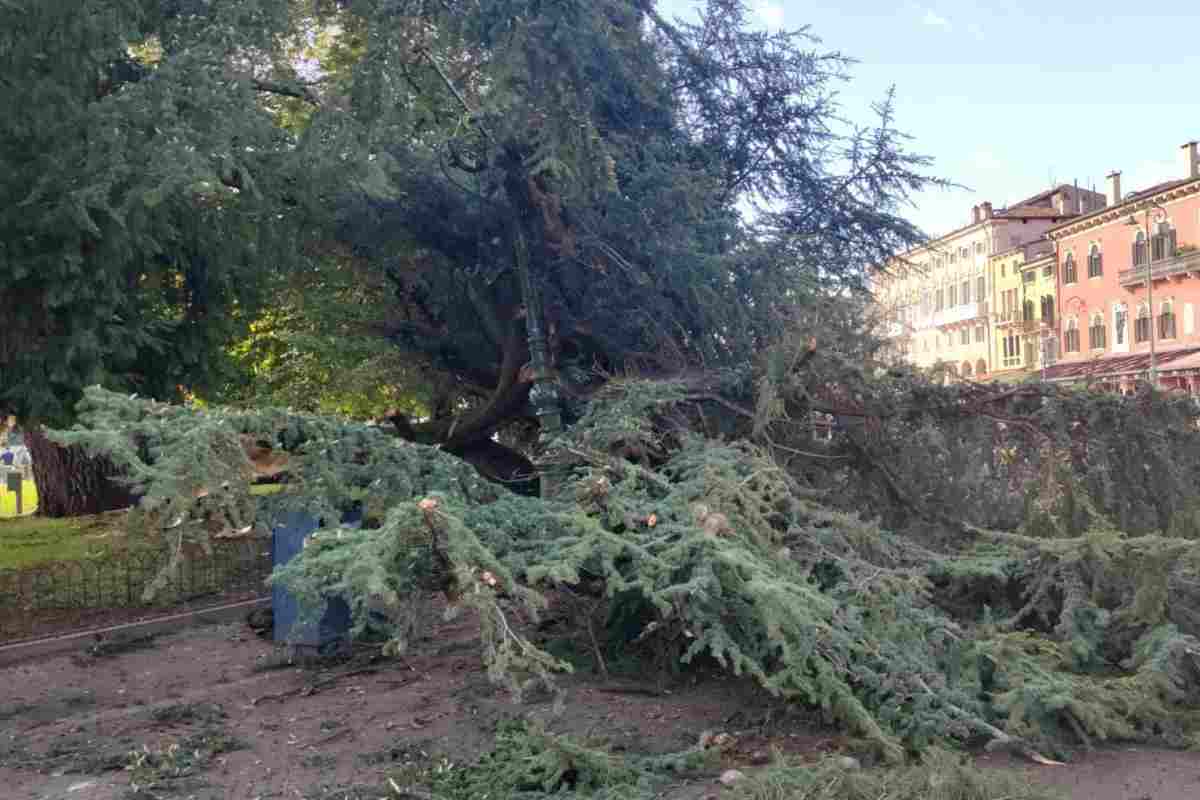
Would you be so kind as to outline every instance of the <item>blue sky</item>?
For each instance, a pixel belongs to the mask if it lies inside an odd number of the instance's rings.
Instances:
[[[997,208],[1048,188],[1051,181],[1094,185],[1103,193],[1107,173],[1121,170],[1123,192],[1182,175],[1177,155],[1182,143],[1200,137],[1200,5],[1193,0],[1147,2],[1013,0],[1003,6],[958,2],[883,3],[878,0],[747,0],[762,26],[793,28],[808,25],[826,50],[837,50],[860,61],[840,91],[845,116],[865,122],[871,105],[895,83],[897,127],[913,136],[912,150],[935,157],[934,172],[973,191],[931,191],[918,196],[909,217],[935,236],[968,222],[971,206],[989,199]],[[694,0],[660,0],[660,9],[671,15],[688,15]]]

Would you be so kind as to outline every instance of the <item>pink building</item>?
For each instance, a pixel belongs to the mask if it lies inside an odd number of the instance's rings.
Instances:
[[[1091,379],[1123,392],[1148,376],[1152,346],[1159,385],[1200,394],[1200,155],[1196,141],[1182,146],[1181,177],[1122,196],[1119,171],[1108,176],[1108,206],[1051,228],[1047,235],[1056,245],[1059,318],[1059,362],[1045,372],[1047,380],[1064,381]]]

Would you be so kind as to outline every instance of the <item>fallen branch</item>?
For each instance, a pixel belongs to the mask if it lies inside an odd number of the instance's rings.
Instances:
[[[1062,766],[1063,762],[1056,761],[1043,756],[1021,740],[1008,734],[1002,730],[973,715],[961,708],[947,701],[943,698],[939,698],[948,711],[971,725],[993,737],[986,747],[990,751],[1001,749],[1006,749],[1024,756],[1037,763],[1049,766]],[[920,676],[913,675],[913,679],[923,691],[932,696],[937,696]]]

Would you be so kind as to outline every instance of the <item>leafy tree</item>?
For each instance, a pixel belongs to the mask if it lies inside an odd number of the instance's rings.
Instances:
[[[70,421],[84,386],[97,383],[159,397],[220,382],[229,365],[222,352],[230,338],[245,331],[262,299],[263,275],[292,263],[308,202],[307,182],[298,179],[306,145],[279,126],[258,99],[263,90],[289,91],[254,74],[254,66],[293,25],[290,4],[276,0],[206,3],[140,0],[6,0],[0,8],[0,101],[11,110],[0,122],[0,309],[5,328],[0,347],[0,402],[30,423]],[[56,453],[34,427],[35,471],[44,513],[76,513],[128,502],[123,492],[103,489],[107,469],[77,453]]]

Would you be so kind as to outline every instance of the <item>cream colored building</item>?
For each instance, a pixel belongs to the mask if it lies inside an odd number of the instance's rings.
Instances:
[[[1053,242],[1043,239],[999,253],[991,258],[991,268],[994,289],[992,299],[992,371],[995,377],[1019,379],[1053,361],[1058,351],[1056,320],[1057,297],[1056,260]]]
[[[873,288],[881,322],[893,357],[924,368],[943,367],[951,375],[975,378],[989,376],[997,367],[993,340],[996,317],[992,256],[1041,240],[1051,225],[1105,205],[1103,195],[1063,185],[995,212],[988,201],[973,208],[970,223],[897,257],[873,276]]]

